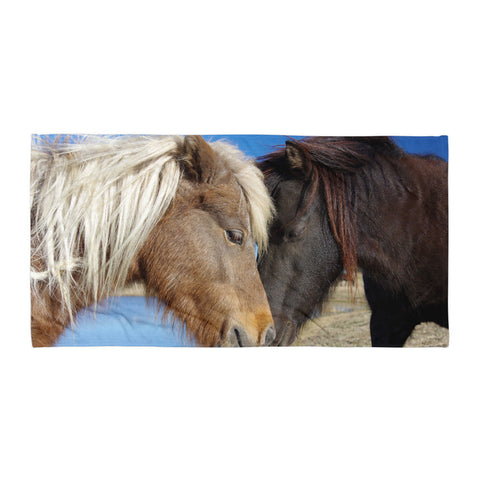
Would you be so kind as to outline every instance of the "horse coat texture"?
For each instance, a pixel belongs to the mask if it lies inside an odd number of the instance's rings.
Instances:
[[[162,297],[147,287],[146,296],[119,296],[115,289],[107,288],[103,291],[103,286],[118,283],[121,287],[127,283],[129,273],[128,266],[134,261],[136,253],[142,246],[150,233],[149,229],[137,233],[130,238],[132,243],[124,260],[129,265],[120,266],[117,270],[99,269],[89,271],[89,283],[96,286],[92,289],[97,293],[91,297],[91,303],[84,305],[80,309],[70,310],[67,301],[64,314],[68,320],[52,345],[59,346],[164,346],[171,347],[194,346],[218,346],[289,345],[301,331],[302,323],[307,322],[315,315],[321,314],[321,305],[324,299],[316,299],[317,309],[313,312],[306,312],[301,323],[288,331],[285,327],[287,316],[272,307],[273,323],[268,305],[275,305],[274,295],[281,295],[280,291],[268,290],[272,280],[269,276],[270,269],[262,271],[262,263],[268,259],[271,251],[268,244],[274,237],[274,230],[279,212],[272,209],[279,209],[274,193],[268,189],[268,172],[263,171],[264,181],[271,196],[271,207],[268,203],[255,180],[243,180],[238,172],[237,159],[261,167],[261,159],[289,144],[301,144],[307,137],[298,136],[248,135],[204,135],[203,139],[207,145],[213,145],[217,142],[227,145],[228,156],[235,157],[231,173],[225,173],[226,177],[215,184],[226,185],[232,175],[238,181],[240,198],[245,200],[245,215],[250,225],[246,226],[248,241],[253,240],[249,245],[250,251],[246,258],[250,258],[249,268],[245,268],[241,275],[229,272],[237,285],[238,291],[234,293],[235,298],[242,298],[243,293],[248,300],[245,305],[255,304],[257,324],[253,327],[249,322],[255,321],[246,318],[245,323],[233,324],[229,318],[222,326],[210,326],[208,315],[198,320],[194,327],[191,320],[185,321],[167,302],[174,302],[172,293],[166,296],[167,306],[161,301]],[[448,159],[447,137],[389,137],[389,140],[405,154],[435,156],[446,163]],[[220,270],[231,268],[222,262],[233,248],[244,248],[239,243],[245,241],[237,228],[225,226],[227,250],[223,250],[212,241],[208,249],[215,252]],[[268,304],[263,299],[253,301],[248,290],[250,286],[250,275],[259,275],[255,260],[256,243],[260,245],[259,266],[261,279],[265,288]],[[181,171],[172,177],[170,190],[161,190],[169,198],[153,200],[158,202],[157,213],[161,218],[171,207],[178,184],[188,174]],[[137,188],[138,203],[135,215],[148,215],[145,205],[151,205],[150,201],[141,202],[142,195],[154,197],[159,188],[158,183],[146,183]],[[366,278],[367,297],[373,303],[382,303],[381,285],[377,285],[376,278]],[[89,255],[103,255],[107,261],[110,253],[109,239],[98,238],[95,251]],[[34,283],[44,281],[48,272],[32,259],[32,288]],[[183,145],[183,137],[171,137],[170,144],[157,154],[160,157],[173,151],[172,143],[179,142]],[[34,138],[34,144],[40,142],[58,142],[60,137],[56,135],[47,135]],[[210,216],[218,214],[221,203],[216,202],[214,207],[203,209],[202,216],[207,212]],[[64,295],[75,295],[74,290],[65,290],[61,286],[54,292],[53,298]],[[329,225],[333,230],[334,244],[336,239],[337,244],[334,248],[341,250],[342,244],[334,225]],[[201,167],[191,174],[195,182],[202,182],[201,176],[205,174]],[[32,196],[34,198],[38,174],[32,167]],[[67,219],[56,218],[56,229],[71,225]],[[66,140],[62,138],[62,142],[76,144],[81,140],[81,136],[73,135]],[[193,247],[197,248],[198,239],[194,236],[185,239],[187,249],[189,241]],[[66,261],[59,262],[55,260],[56,264],[75,272],[75,265],[66,265]],[[402,294],[396,295],[388,302],[399,302],[399,311],[403,308],[399,299]],[[373,338],[380,336],[382,327],[372,330]],[[71,193],[72,211],[74,211],[76,198],[74,190]],[[205,300],[188,292],[197,303],[201,304]],[[98,170],[98,175],[104,178],[103,183],[108,182],[108,175]],[[192,315],[195,307],[183,303],[184,307]],[[394,344],[382,343],[389,333],[378,344],[378,346],[402,346]],[[220,167],[214,167],[208,175],[213,176],[217,174]],[[213,231],[218,225],[214,222],[207,225]],[[72,277],[69,281],[80,282],[73,272]],[[209,156],[209,152],[201,151],[198,156]],[[122,227],[119,223],[115,228],[129,229],[127,224]],[[38,234],[32,222],[32,235]],[[93,259],[92,263],[101,264],[100,259]],[[290,307],[286,304],[282,308],[286,313]],[[169,166],[170,158],[167,154],[165,162]],[[333,288],[338,280],[337,276],[332,282]],[[95,176],[97,171],[93,170],[88,175]],[[349,275],[348,261],[343,257],[343,262],[347,261],[346,266]],[[109,208],[114,212],[116,207],[112,204]],[[208,192],[198,194],[208,197]],[[156,221],[148,220],[150,226]],[[266,236],[262,233],[262,229],[266,229]],[[34,240],[31,251],[35,251]],[[346,265],[339,265],[340,271]],[[59,278],[66,278],[62,272]],[[238,204],[241,209],[243,200]],[[223,195],[219,189],[217,195]],[[120,278],[108,278],[113,275]],[[256,192],[260,192],[257,199]],[[343,239],[343,243],[350,241]],[[202,143],[200,149],[204,148]]]

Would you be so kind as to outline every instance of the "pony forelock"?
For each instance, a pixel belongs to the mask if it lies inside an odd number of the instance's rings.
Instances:
[[[245,156],[238,148],[225,141],[218,141],[211,143],[211,146],[218,155],[225,161],[226,165],[230,168],[238,183],[242,189],[248,204],[253,238],[258,246],[259,254],[265,253],[268,245],[268,228],[274,213],[274,208],[272,200],[264,183],[263,174],[257,166],[254,160],[248,159]]]

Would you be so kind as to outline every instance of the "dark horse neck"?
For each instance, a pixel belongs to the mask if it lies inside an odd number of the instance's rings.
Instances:
[[[386,290],[404,297],[413,306],[437,304],[446,302],[447,296],[448,254],[448,233],[447,163],[435,157],[421,157],[404,154],[398,158],[392,159],[384,158],[370,170],[363,182],[359,182],[357,194],[358,264],[366,276]]]

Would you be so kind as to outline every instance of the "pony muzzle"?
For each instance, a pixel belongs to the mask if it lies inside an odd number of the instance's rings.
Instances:
[[[247,315],[249,321],[245,324],[241,324],[233,320],[225,336],[225,341],[226,345],[233,347],[267,346],[271,344],[275,338],[275,329],[273,319],[270,313],[265,313],[263,312],[256,315]]]

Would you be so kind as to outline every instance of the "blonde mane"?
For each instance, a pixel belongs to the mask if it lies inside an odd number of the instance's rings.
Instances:
[[[58,290],[72,320],[72,292],[89,295],[95,301],[111,294],[125,285],[131,264],[137,251],[144,243],[152,229],[165,213],[176,194],[183,170],[181,165],[183,138],[179,136],[124,136],[112,138],[103,136],[85,136],[79,141],[71,142],[67,139],[50,141],[34,136],[32,144],[31,185],[32,292],[37,293],[40,286],[48,288],[52,293]],[[268,239],[267,226],[272,214],[272,205],[261,174],[252,161],[248,162],[239,150],[224,142],[215,142],[210,145],[232,171],[243,191],[248,204],[253,236],[261,252],[265,250]]]

